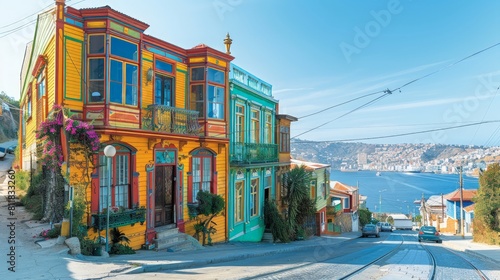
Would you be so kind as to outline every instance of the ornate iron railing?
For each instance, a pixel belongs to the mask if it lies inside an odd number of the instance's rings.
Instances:
[[[182,134],[187,135],[198,135],[201,128],[198,122],[199,111],[195,111],[172,107],[169,106],[152,104],[142,110],[142,129],[168,133]]]
[[[138,208],[136,209],[127,209],[122,212],[118,213],[109,213],[109,228],[111,228],[129,225],[133,225],[136,223],[141,223],[141,226],[145,221],[146,208]],[[107,213],[100,214],[92,214],[92,226],[97,230],[102,230],[106,228],[107,224],[106,222],[107,218]]]
[[[278,144],[267,144],[249,143],[245,143],[237,142],[230,144],[231,148],[231,152],[230,161],[233,163],[247,163],[245,164],[257,163],[278,162]]]

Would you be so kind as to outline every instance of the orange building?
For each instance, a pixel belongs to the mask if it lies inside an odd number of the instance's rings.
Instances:
[[[193,234],[195,225],[189,219],[187,204],[196,203],[196,194],[202,190],[218,194],[226,200],[228,164],[228,71],[232,56],[205,45],[199,45],[191,49],[185,49],[147,34],[148,24],[112,9],[108,6],[93,8],[76,9],[65,5],[65,0],[57,0],[54,8],[39,15],[33,41],[27,46],[21,74],[21,105],[25,113],[22,117],[22,132],[19,137],[20,163],[22,169],[36,169],[37,149],[42,145],[35,132],[50,115],[53,105],[58,105],[76,115],[76,119],[91,122],[100,138],[101,148],[95,158],[95,168],[91,170],[91,184],[86,191],[88,203],[85,222],[91,236],[101,235],[106,219],[103,214],[108,207],[106,199],[111,198],[111,207],[121,209],[122,218],[115,216],[109,227],[117,227],[128,236],[134,249],[156,243],[157,233],[167,228]],[[212,237],[214,243],[227,240],[226,217],[221,215],[214,219],[217,231]],[[108,144],[117,150],[108,170],[103,150]],[[69,162],[71,174],[82,172]],[[70,185],[78,185],[73,180]]]

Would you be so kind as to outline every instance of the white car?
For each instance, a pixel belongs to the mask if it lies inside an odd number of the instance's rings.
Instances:
[[[0,160],[3,160],[5,158],[6,154],[6,149],[4,147],[0,147]]]
[[[390,223],[384,222],[386,223],[381,223],[381,231],[384,232],[382,231],[387,231],[391,232],[393,231],[392,229],[392,225]]]

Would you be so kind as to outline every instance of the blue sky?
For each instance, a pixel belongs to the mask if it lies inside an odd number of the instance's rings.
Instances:
[[[224,51],[223,39],[228,31],[233,39],[231,51],[235,58],[234,63],[273,85],[273,96],[280,101],[280,113],[301,117],[370,93],[396,89],[413,80],[424,77],[358,110],[355,109],[384,94],[375,94],[300,120],[292,124],[292,137],[309,140],[324,141],[352,139],[357,142],[380,143],[440,143],[451,144],[500,145],[500,122],[427,133],[370,140],[366,138],[394,135],[499,120],[500,95],[500,46],[494,47],[459,63],[457,61],[500,42],[500,36],[496,29],[500,24],[500,1],[364,1],[208,0],[162,1],[145,0],[139,5],[126,1],[71,0],[66,3],[78,8],[108,5],[117,10],[148,23],[147,33],[184,48],[190,48],[202,43]],[[35,19],[34,15],[11,26],[5,26],[28,16],[51,4],[53,0],[20,0],[4,3],[5,11],[0,19],[0,90],[16,98],[19,94],[19,75],[25,44],[33,38],[34,24],[9,35],[5,32]]]

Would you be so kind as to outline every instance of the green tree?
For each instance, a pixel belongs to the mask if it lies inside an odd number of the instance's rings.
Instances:
[[[312,176],[311,172],[306,170],[305,166],[298,166],[300,167],[295,167],[285,174],[282,184],[286,194],[283,200],[284,204],[287,205],[287,215],[286,219],[291,234],[300,235],[304,232],[304,223],[308,217],[315,213],[315,200],[310,199],[310,183]]]
[[[358,210],[360,222],[361,226],[363,226],[370,223],[370,222],[372,218],[372,213],[367,209],[360,209]]]
[[[474,234],[474,238],[476,241],[476,235],[491,236],[482,240],[494,244],[500,243],[498,233],[500,230],[500,165],[496,163],[489,166],[487,170],[480,175],[479,182],[479,186],[476,197],[473,199],[475,203]],[[483,239],[478,236],[478,240]]]
[[[198,202],[196,205],[188,205],[191,219],[197,219],[197,223],[195,225],[195,237],[200,241],[200,232],[202,235],[202,245],[212,245],[211,234],[216,233],[215,222],[213,222],[213,218],[220,214],[224,208],[224,199],[219,195],[213,194],[209,192],[203,191],[199,191],[196,198]]]

